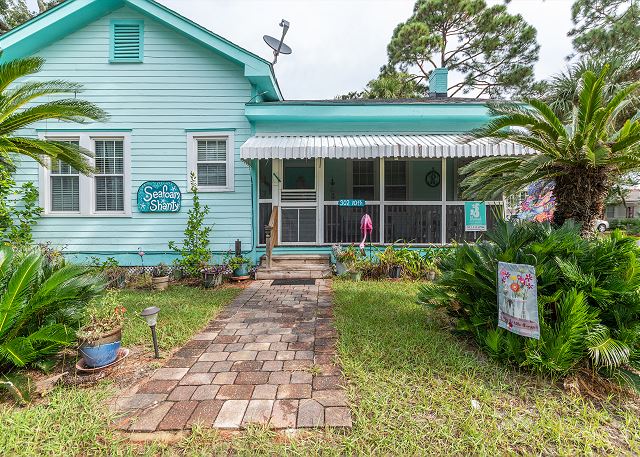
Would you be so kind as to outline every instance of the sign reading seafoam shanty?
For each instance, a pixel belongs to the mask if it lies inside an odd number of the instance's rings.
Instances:
[[[534,267],[530,265],[498,262],[498,285],[497,289],[498,303],[498,326],[522,336],[538,339],[540,338],[540,330],[538,314],[537,291],[537,281]]]
[[[180,211],[181,207],[181,192],[179,188],[174,182],[168,181],[147,181],[138,188],[137,199],[138,210],[142,213],[176,213]]]

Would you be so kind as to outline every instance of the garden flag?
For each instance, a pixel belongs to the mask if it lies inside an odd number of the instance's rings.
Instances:
[[[529,265],[498,262],[498,309],[499,315],[498,326],[522,336],[538,339],[540,338],[540,330],[538,314],[537,293],[537,283],[534,266]]]
[[[363,238],[359,246],[362,252],[364,253],[365,243],[368,234],[370,238],[373,228],[372,219],[368,214],[364,214],[364,215],[361,219],[361,223],[360,227]]]

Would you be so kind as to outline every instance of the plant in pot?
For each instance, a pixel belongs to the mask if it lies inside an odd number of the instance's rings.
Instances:
[[[80,354],[88,368],[99,368],[113,363],[117,358],[121,343],[121,332],[126,310],[119,302],[118,293],[114,291],[107,291],[100,303],[88,309],[88,321],[77,333]]]
[[[400,279],[402,272],[402,259],[398,256],[396,248],[393,246],[387,246],[383,252],[377,254],[378,259],[382,270],[387,272],[388,277],[394,279]]]
[[[351,245],[344,247],[335,244],[332,248],[334,256],[336,260],[336,274],[340,276],[347,273],[348,267],[349,264],[357,260],[359,253],[355,246]]]
[[[247,258],[243,256],[233,256],[228,259],[227,264],[229,268],[233,273],[233,277],[246,277],[249,273],[249,269],[251,261]]]
[[[170,271],[168,267],[163,263],[161,263],[152,269],[152,282],[154,290],[167,290],[169,283],[169,277]]]
[[[214,288],[222,284],[224,279],[225,274],[229,274],[229,268],[225,265],[214,265],[212,266],[207,266],[202,269],[203,279],[203,286],[206,288]]]
[[[351,280],[355,281],[359,281],[361,280],[363,268],[366,267],[366,260],[356,259],[357,260],[349,261],[346,273]]]
[[[108,257],[103,261],[97,257],[91,257],[91,265],[99,269],[103,274],[107,281],[107,287],[121,289],[125,288],[126,282],[126,269],[121,268],[117,260],[112,257]]]

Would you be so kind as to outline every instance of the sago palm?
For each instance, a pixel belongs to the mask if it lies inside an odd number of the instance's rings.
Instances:
[[[104,288],[104,281],[102,277],[91,274],[90,269],[86,266],[51,264],[38,249],[24,253],[17,251],[8,246],[2,246],[0,250],[0,372],[13,366],[22,367],[40,362],[58,352],[61,348],[74,342],[76,338],[75,332],[82,317],[86,304],[101,293]]]
[[[550,106],[538,99],[525,100],[526,104],[508,103],[494,103],[489,106],[494,117],[487,125],[471,134],[476,138],[508,139],[535,150],[536,154],[514,157],[492,157],[476,160],[462,169],[466,176],[462,183],[467,194],[482,199],[494,198],[502,194],[512,194],[534,182],[553,183],[556,202],[554,223],[559,226],[571,218],[581,224],[584,235],[591,231],[595,219],[602,217],[606,198],[612,184],[625,174],[640,169],[640,120],[635,116],[621,121],[619,117],[634,99],[640,88],[640,82],[629,84],[611,97],[605,97],[607,68],[598,75],[590,71],[583,72],[578,99],[569,124],[565,125]]]
[[[91,152],[70,143],[17,136],[16,132],[40,121],[53,120],[69,121],[73,122],[102,121],[107,118],[106,113],[95,105],[87,101],[76,99],[75,95],[83,88],[78,84],[61,80],[42,81],[30,80],[20,81],[21,79],[38,73],[44,65],[44,59],[37,56],[9,61],[0,65],[0,157],[15,154],[30,157],[46,167],[49,163],[49,159],[59,159],[84,174],[90,174],[93,169],[90,162]],[[71,95],[74,97],[48,101],[41,101],[45,97]],[[11,161],[0,160],[0,166],[11,167]]]

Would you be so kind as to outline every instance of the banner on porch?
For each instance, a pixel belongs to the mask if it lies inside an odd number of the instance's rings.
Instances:
[[[176,213],[180,211],[181,207],[181,192],[178,186],[174,183],[170,181],[147,181],[138,188],[137,199],[138,210],[142,213]]]
[[[539,339],[540,333],[537,298],[537,282],[534,266],[523,264],[515,264],[503,262],[498,262],[498,310],[499,314],[498,326],[522,336]]]
[[[465,211],[465,231],[487,231],[487,217],[486,202],[478,202],[470,201],[465,203],[464,207]]]

